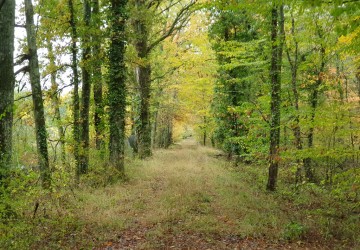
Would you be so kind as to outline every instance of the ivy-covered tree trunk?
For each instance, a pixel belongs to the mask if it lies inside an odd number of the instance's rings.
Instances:
[[[108,98],[110,110],[109,114],[110,134],[109,146],[110,154],[110,163],[122,174],[124,174],[124,162],[125,140],[125,124],[126,102],[126,86],[125,82],[126,74],[126,68],[124,60],[125,46],[126,37],[125,34],[125,27],[127,15],[126,8],[127,0],[111,0],[111,13],[110,11],[111,29],[110,47],[109,56],[109,91]]]
[[[276,185],[278,172],[279,163],[280,127],[280,119],[281,97],[281,75],[282,57],[282,53],[284,37],[284,20],[283,5],[279,6],[273,6],[272,10],[271,25],[271,64],[270,68],[271,88],[271,110],[270,133],[270,141],[269,164],[269,173],[267,187],[268,190],[273,191],[276,189]]]
[[[135,0],[135,7],[137,11],[137,17],[133,23],[134,27],[136,40],[135,43],[135,47],[139,58],[142,63],[138,68],[138,81],[140,94],[139,121],[136,127],[138,139],[138,153],[140,158],[143,159],[152,155],[151,146],[151,137],[150,114],[150,95],[151,73],[151,68],[150,63],[148,57],[148,52],[149,46],[148,42],[149,38],[149,33],[148,26],[146,23],[146,21],[140,14],[142,10],[146,9],[146,1],[142,0]]]
[[[7,174],[8,170],[11,165],[12,145],[12,128],[13,114],[14,92],[14,77],[13,64],[14,42],[14,33],[15,11],[15,1],[5,1],[0,11],[0,77],[0,149],[0,182]]]
[[[83,4],[84,14],[83,18],[85,31],[83,35],[82,44],[82,82],[82,91],[80,119],[81,142],[80,159],[79,169],[78,170],[79,174],[85,174],[88,172],[89,158],[89,114],[90,102],[91,80],[91,76],[89,64],[89,60],[91,55],[90,39],[89,28],[90,30],[91,13],[91,9],[90,0],[85,0]]]
[[[141,100],[140,101],[140,117],[139,126],[137,127],[138,143],[138,153],[140,158],[143,159],[148,157],[152,155],[151,146],[151,137],[150,114],[150,87],[151,65],[145,66],[139,66],[139,74],[140,96]]]
[[[93,3],[92,19],[96,32],[94,36],[93,34],[92,40],[94,44],[93,47],[93,57],[95,58],[94,62],[93,71],[93,82],[94,102],[95,106],[94,115],[95,137],[95,143],[96,149],[100,150],[103,149],[104,144],[103,137],[104,129],[103,118],[104,114],[103,99],[102,75],[101,71],[102,59],[101,52],[100,25],[101,19],[100,21],[99,6],[99,0],[94,0]]]
[[[65,140],[65,136],[63,127],[61,123],[60,102],[58,90],[58,85],[56,81],[56,73],[55,56],[54,54],[51,40],[49,39],[47,42],[48,55],[49,61],[49,67],[51,71],[50,73],[51,81],[51,86],[50,97],[51,97],[54,114],[54,116],[59,136],[59,144],[61,152],[60,151],[61,156],[61,160],[62,164],[66,164]]]
[[[36,135],[37,149],[39,160],[40,175],[43,188],[49,188],[51,183],[51,177],[49,165],[47,142],[47,134],[45,122],[45,118],[41,86],[40,82],[40,78],[38,58],[37,51],[36,36],[33,16],[34,16],[32,1],[30,0],[25,0],[26,27],[28,48],[29,52],[29,66],[30,80],[32,91],[33,107],[34,111],[35,125]]]
[[[68,6],[70,15],[69,20],[71,31],[71,53],[72,61],[71,66],[73,74],[72,85],[73,83],[73,138],[74,142],[73,142],[76,173],[75,179],[78,183],[80,176],[79,168],[80,169],[79,165],[80,161],[79,157],[80,141],[80,126],[79,122],[80,110],[80,103],[78,90],[79,88],[79,81],[78,66],[77,53],[78,49],[76,43],[78,38],[77,31],[73,1],[74,0],[68,0]]]

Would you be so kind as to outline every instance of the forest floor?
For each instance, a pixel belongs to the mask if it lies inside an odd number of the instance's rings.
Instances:
[[[266,168],[243,165],[235,168],[222,157],[220,151],[199,145],[190,137],[166,150],[156,150],[153,157],[145,161],[127,159],[127,181],[99,187],[83,186],[70,192],[52,193],[51,199],[47,198],[40,202],[39,210],[36,215],[29,211],[28,220],[25,224],[15,224],[11,226],[4,242],[9,245],[3,249],[99,249],[110,250],[125,249],[278,249],[355,249],[351,242],[337,241],[329,234],[326,238],[318,229],[316,215],[305,213],[316,199],[308,200],[297,206],[276,194],[266,192],[264,188],[266,179]],[[339,227],[334,221],[333,225],[335,232]],[[49,206],[43,205],[47,199]]]
[[[156,151],[154,157],[141,165],[130,170],[132,176],[126,185],[112,186],[84,197],[87,202],[84,207],[85,213],[82,217],[97,224],[112,223],[119,224],[119,230],[113,232],[113,236],[96,248],[109,250],[122,249],[332,249],[333,242],[322,242],[312,235],[307,241],[295,235],[295,240],[291,241],[284,240],[290,235],[298,232],[288,232],[287,226],[291,224],[292,217],[288,215],[290,211],[282,204],[278,204],[277,200],[254,183],[258,181],[249,173],[240,174],[223,159],[218,159],[221,152],[210,148],[199,146],[192,138],[185,140],[169,149]],[[94,200],[98,201],[98,205],[94,206]]]

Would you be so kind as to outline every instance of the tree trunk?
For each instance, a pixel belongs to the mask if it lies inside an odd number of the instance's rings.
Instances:
[[[7,177],[7,172],[11,165],[12,147],[12,130],[13,114],[14,92],[14,76],[13,65],[14,43],[15,7],[15,1],[5,1],[0,11],[0,77],[0,149],[0,185],[3,178]]]
[[[355,72],[356,77],[357,93],[359,101],[359,106],[360,104],[360,66],[358,66],[356,70],[356,74]]]
[[[37,51],[36,36],[34,22],[33,17],[34,15],[32,1],[30,0],[25,0],[26,26],[28,48],[29,50],[29,66],[30,80],[32,91],[32,95],[34,112],[35,124],[36,136],[37,148],[39,159],[39,164],[41,180],[43,188],[50,188],[51,180],[49,164],[47,142],[47,135],[42,94],[40,79],[39,67]]]
[[[142,159],[146,158],[152,155],[151,146],[151,138],[150,115],[150,86],[151,66],[149,65],[144,67],[142,65],[140,68],[140,75],[139,79],[140,87],[140,99],[141,97],[140,106],[140,123],[137,131],[139,143],[139,157]]]
[[[138,115],[139,109],[139,94],[136,89],[135,92],[130,95],[131,97],[131,105],[129,114],[131,122],[131,134],[137,134],[137,125],[139,117]],[[138,73],[137,66],[136,68],[136,74]],[[138,82],[138,80],[135,81]],[[137,88],[138,87],[134,88],[137,89]]]
[[[73,73],[73,77],[72,82],[74,87],[73,92],[73,129],[74,149],[74,153],[76,173],[75,177],[77,182],[79,182],[80,174],[79,169],[80,169],[79,165],[80,161],[79,157],[80,141],[80,128],[79,123],[80,109],[79,92],[78,94],[79,82],[78,67],[77,56],[77,52],[78,48],[76,43],[78,38],[76,25],[74,8],[73,4],[73,0],[68,0],[68,5],[70,16],[69,22],[71,30],[71,46],[72,62],[71,66]]]
[[[91,80],[91,76],[88,61],[91,55],[90,38],[89,31],[83,35],[82,44],[82,91],[80,119],[81,143],[79,171],[79,174],[85,174],[88,172],[89,158],[89,114],[90,100]],[[84,10],[84,16],[83,18],[86,30],[90,29],[91,11],[90,0],[84,0],[83,6]]]
[[[206,146],[207,134],[207,130],[206,132],[207,125],[206,127],[207,121],[206,116],[204,116],[203,119],[204,124],[203,137],[203,146]]]
[[[156,140],[158,132],[157,130],[158,128],[158,120],[157,122],[158,116],[158,106],[156,103],[155,111],[153,113],[153,119],[154,119],[152,124],[151,141],[152,148],[155,148],[156,146],[157,141]]]
[[[52,45],[51,40],[48,40],[47,43],[48,54],[49,62],[49,66],[51,70],[51,89],[50,93],[52,102],[53,110],[54,108],[54,116],[59,136],[59,142],[61,153],[61,161],[64,166],[66,162],[65,143],[65,138],[64,130],[61,124],[60,102],[58,94],[58,85],[56,81],[55,58]]]
[[[276,188],[277,177],[279,164],[280,128],[281,83],[282,50],[284,38],[284,20],[283,5],[279,6],[274,6],[272,10],[271,40],[272,53],[271,58],[271,66],[270,70],[271,84],[271,110],[270,133],[270,141],[269,164],[269,174],[267,186],[267,190],[274,191]]]
[[[102,75],[101,70],[102,62],[101,49],[100,28],[99,4],[99,0],[93,0],[93,6],[92,19],[97,32],[99,32],[92,37],[94,43],[93,50],[93,57],[95,58],[93,70],[93,87],[95,108],[94,113],[95,138],[95,145],[97,150],[102,150],[104,147],[103,134],[104,130],[103,117],[104,114],[103,101]]]
[[[139,157],[142,159],[146,158],[152,155],[151,148],[151,137],[150,114],[150,95],[151,73],[151,67],[148,61],[148,55],[149,43],[148,45],[149,33],[148,28],[146,22],[143,18],[139,18],[134,21],[134,29],[136,33],[136,42],[135,46],[139,59],[144,63],[141,65],[139,65],[138,72],[138,81],[140,89],[140,104],[139,111],[140,119],[139,123],[137,127]],[[136,0],[136,6],[139,14],[144,7],[145,9],[145,1],[141,0]]]
[[[295,21],[293,17],[292,20],[292,34],[295,41],[294,61],[292,63],[289,55],[288,53],[288,58],[291,65],[291,80],[292,90],[294,97],[294,106],[296,111],[295,120],[294,118],[295,123],[294,130],[293,128],[295,138],[295,142],[296,148],[300,150],[302,149],[301,132],[300,126],[299,124],[300,120],[299,115],[299,94],[297,86],[297,81],[298,61],[298,43],[295,39],[295,33],[294,35],[295,25]]]
[[[110,63],[109,74],[109,92],[108,97],[110,109],[109,119],[110,129],[110,141],[109,145],[110,155],[110,163],[122,174],[124,174],[124,162],[125,140],[125,124],[126,102],[126,86],[125,82],[126,72],[126,68],[124,60],[125,46],[126,37],[125,34],[125,27],[127,15],[126,8],[127,0],[111,0],[111,25],[112,31],[111,33],[109,59]]]
[[[316,111],[318,99],[318,87],[315,86],[315,89],[312,91],[310,99],[311,109],[311,113],[310,122],[311,126],[308,133],[307,137],[308,141],[308,148],[312,148],[313,146],[314,128],[314,124]],[[308,157],[303,160],[303,161],[305,173],[305,177],[306,177],[308,181],[313,182],[314,178],[312,166],[312,159]]]
[[[295,37],[295,20],[293,16],[292,15],[292,20],[291,35],[292,35],[295,46],[294,47],[294,56],[293,60],[291,59],[289,49],[287,49],[287,57],[290,65],[291,71],[291,82],[292,90],[294,98],[294,106],[296,114],[295,113],[294,121],[295,123],[292,130],[295,138],[295,145],[297,150],[302,150],[303,147],[301,137],[300,119],[299,110],[299,93],[297,83],[297,77],[299,62],[299,57],[298,42]],[[301,160],[297,160],[298,165],[296,173],[296,183],[300,182],[302,178],[301,173],[301,169],[300,164]]]
[[[325,66],[325,48],[321,46],[320,53],[321,60],[319,69],[317,73],[317,78],[316,82],[313,87],[310,96],[310,101],[311,111],[310,122],[311,126],[308,133],[307,137],[308,141],[308,148],[312,148],[313,147],[314,135],[314,125],[316,113],[316,111],[318,104],[319,89],[323,81],[322,80],[322,76]],[[315,178],[314,171],[312,167],[312,159],[308,157],[308,158],[304,159],[303,163],[304,163],[305,176],[309,182],[315,182]],[[320,34],[320,38],[322,38],[321,36]]]
[[[173,124],[171,115],[169,115],[166,134],[166,141],[165,148],[168,148],[173,142],[172,135],[173,137]]]

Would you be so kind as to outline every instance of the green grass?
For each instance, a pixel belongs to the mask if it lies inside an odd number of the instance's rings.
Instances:
[[[165,247],[174,235],[181,235],[186,238],[199,234],[207,243],[225,247],[215,239],[224,239],[235,236],[239,239],[252,238],[274,242],[281,241],[305,241],[313,236],[318,240],[326,240],[335,237],[342,241],[339,245],[355,245],[359,219],[355,216],[346,216],[341,220],[335,218],[330,209],[330,215],[324,214],[324,208],[330,204],[326,192],[316,187],[304,188],[301,194],[296,193],[285,183],[280,183],[279,192],[273,194],[267,193],[264,189],[266,178],[266,168],[257,166],[241,166],[235,169],[228,163],[213,156],[219,153],[213,149],[199,146],[191,140],[187,140],[169,150],[158,150],[151,159],[142,162],[138,160],[127,160],[127,180],[103,187],[104,176],[97,186],[95,177],[88,178],[80,189],[72,190],[65,188],[51,194],[44,195],[40,200],[40,208],[35,219],[31,219],[32,207],[22,207],[23,214],[16,223],[2,225],[5,233],[1,234],[0,245],[8,249],[90,249],[108,242],[116,242],[120,236],[140,238],[137,249],[155,249]],[[36,198],[28,198],[27,205]],[[85,184],[90,180],[91,186]]]

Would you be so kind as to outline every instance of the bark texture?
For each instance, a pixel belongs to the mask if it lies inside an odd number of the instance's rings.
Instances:
[[[125,140],[125,124],[126,102],[126,83],[125,85],[126,69],[124,59],[126,35],[125,34],[125,27],[127,15],[126,8],[127,0],[111,0],[111,39],[109,55],[110,66],[109,71],[109,92],[108,97],[110,109],[109,119],[110,129],[110,139],[109,143],[110,157],[110,163],[122,174],[124,174],[124,162]]]
[[[135,46],[138,56],[143,63],[138,67],[137,78],[140,92],[139,121],[138,126],[136,127],[138,139],[138,153],[140,158],[143,159],[148,157],[152,155],[151,148],[151,137],[150,114],[150,96],[151,74],[151,66],[149,62],[148,56],[149,48],[149,25],[147,25],[146,20],[137,14],[138,18],[133,22],[135,33],[136,39]],[[137,13],[141,13],[142,10],[145,9],[146,4],[146,0],[135,0],[135,6]]]
[[[284,35],[284,20],[283,5],[279,6],[274,6],[272,10],[271,33],[271,47],[272,51],[271,60],[270,72],[271,84],[271,110],[270,133],[270,141],[269,164],[269,173],[267,187],[268,190],[273,191],[276,189],[276,185],[280,158],[279,154],[280,136],[280,119],[281,97],[281,74],[282,58]]]
[[[78,90],[79,88],[79,81],[78,66],[77,53],[78,49],[76,43],[78,38],[76,25],[74,8],[72,0],[68,0],[68,6],[70,15],[69,20],[71,31],[71,52],[72,62],[71,66],[73,74],[72,83],[74,87],[73,92],[73,125],[74,153],[76,172],[76,180],[78,183],[80,176],[79,168],[80,161],[79,157],[80,141],[80,127],[79,123],[80,109],[80,103]]]
[[[85,174],[88,172],[89,158],[89,116],[90,100],[91,80],[91,76],[89,64],[89,60],[91,55],[90,39],[90,35],[88,30],[90,29],[91,13],[91,9],[90,0],[85,0],[83,4],[84,11],[84,15],[83,19],[85,26],[85,34],[83,34],[82,45],[83,43],[82,50],[83,51],[82,58],[82,87],[81,110],[80,116],[81,126],[80,130],[81,132],[81,146],[80,155],[79,174]]]
[[[104,144],[103,137],[104,128],[103,119],[104,114],[103,99],[103,88],[101,68],[102,64],[101,48],[100,29],[99,2],[98,0],[94,0],[93,3],[92,19],[97,33],[91,38],[94,44],[93,49],[93,57],[95,58],[93,70],[93,87],[95,108],[94,113],[95,138],[96,149],[100,150],[103,149]]]
[[[14,32],[15,10],[15,1],[5,1],[0,11],[0,88],[0,180],[5,177],[11,164],[12,146],[12,129],[13,113],[14,91],[14,75],[13,64],[14,42]]]
[[[43,188],[49,188],[51,183],[49,161],[48,156],[47,139],[47,135],[43,102],[41,85],[40,82],[40,77],[37,50],[36,35],[33,16],[34,16],[33,6],[31,0],[25,0],[26,27],[28,48],[29,48],[29,66],[30,80],[32,92],[33,105],[35,122],[37,149],[39,160],[40,175]]]

